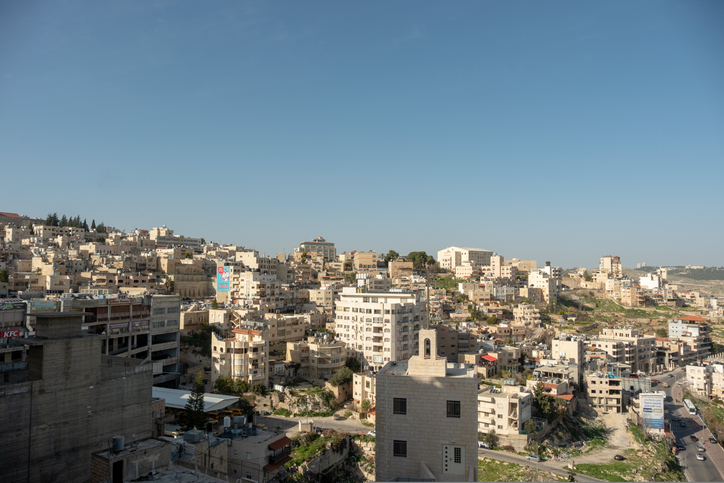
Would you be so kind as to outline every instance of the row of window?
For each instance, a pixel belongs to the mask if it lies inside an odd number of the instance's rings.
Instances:
[[[461,418],[461,401],[448,400],[446,406],[446,414],[448,418]],[[407,398],[393,398],[393,414],[398,415],[407,415]]]

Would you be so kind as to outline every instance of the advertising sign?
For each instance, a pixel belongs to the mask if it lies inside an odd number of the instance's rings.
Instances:
[[[19,337],[24,335],[25,331],[24,329],[12,329],[8,330],[0,330],[0,339],[16,337]]]
[[[230,267],[217,267],[217,292],[228,292],[230,285]]]
[[[642,394],[640,395],[642,411],[642,416],[644,420],[644,427],[650,429],[664,429],[664,397],[657,394],[656,395],[652,394],[650,395]]]
[[[57,305],[56,301],[48,300],[31,300],[29,309],[31,312],[48,311],[57,311]]]

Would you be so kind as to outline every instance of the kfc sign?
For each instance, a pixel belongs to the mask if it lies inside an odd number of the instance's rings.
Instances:
[[[24,330],[22,329],[15,329],[11,330],[0,330],[0,339],[6,338],[17,337],[24,335]]]

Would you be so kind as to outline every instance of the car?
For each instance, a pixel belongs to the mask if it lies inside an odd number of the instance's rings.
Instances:
[[[681,418],[676,416],[671,416],[671,421],[675,422],[679,422]]]
[[[321,434],[324,430],[324,429],[320,427],[314,426],[314,432],[319,433]]]
[[[690,437],[692,441],[696,442],[699,441],[698,437],[694,436],[696,435],[691,435]]]
[[[717,444],[718,442],[718,440],[716,438],[712,437],[710,437],[709,440],[710,443]]]
[[[614,458],[615,460],[620,461],[626,460],[624,459],[626,458],[621,455],[615,455]]]
[[[706,451],[704,447],[700,445],[697,446],[697,451],[700,452],[704,452]]]
[[[664,383],[661,383],[664,388],[666,388],[670,387],[669,384],[666,383],[666,382],[662,382]]]
[[[526,459],[532,461],[539,462],[541,461],[539,456],[534,454],[531,454],[526,456]]]
[[[669,378],[674,377],[673,374],[669,374],[668,376]]]
[[[374,430],[372,430],[368,432],[367,435],[372,437],[376,437],[376,431]]]
[[[680,427],[685,428],[686,426],[686,425],[685,421],[681,421],[680,423]]]
[[[676,447],[677,450],[680,451],[685,451],[686,447],[684,445],[680,444],[679,443]]]
[[[334,416],[334,420],[340,421],[338,420],[343,420],[345,419],[342,415],[336,414]]]
[[[706,459],[704,455],[700,454],[697,454],[696,456],[697,460],[702,461],[704,461]]]
[[[479,442],[479,448],[488,449],[492,449],[488,444],[481,442]]]
[[[660,382],[659,380],[655,380],[653,379],[652,378],[651,383],[660,383]]]

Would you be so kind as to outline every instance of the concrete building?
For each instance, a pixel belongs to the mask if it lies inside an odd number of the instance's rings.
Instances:
[[[584,342],[581,338],[573,337],[560,337],[552,340],[551,349],[551,358],[555,360],[563,362],[567,364],[575,364],[582,368],[585,361],[585,346]]]
[[[619,256],[604,256],[600,258],[599,268],[599,272],[604,273],[610,274],[613,278],[623,278],[623,273],[621,261]]]
[[[101,448],[107,448],[113,436],[122,436],[127,444],[151,437],[153,425],[152,412],[152,366],[139,361],[102,355],[103,338],[99,336],[84,336],[81,329],[83,317],[89,315],[80,313],[37,314],[35,336],[20,339],[16,342],[29,346],[28,364],[23,382],[0,384],[0,412],[3,416],[3,455],[0,459],[0,471],[3,481],[13,482],[66,483],[89,481],[91,472],[91,454]]]
[[[541,316],[539,311],[535,305],[523,303],[519,304],[513,305],[514,324],[525,326],[531,328],[539,328],[541,324]]]
[[[588,372],[586,376],[589,403],[595,408],[605,412],[612,411],[610,412],[621,413],[624,411],[624,402],[623,391],[625,388],[623,379],[611,373],[599,372]]]
[[[376,407],[376,375],[368,371],[364,372],[353,374],[353,399],[355,403],[360,404],[365,400],[369,400],[372,408]]]
[[[708,319],[696,316],[687,316],[669,322],[668,327],[668,331],[669,339],[684,341],[690,346],[697,359],[703,359],[707,357],[711,354],[712,341],[711,340],[711,330],[709,324],[710,320]]]
[[[477,375],[474,365],[447,363],[445,358],[435,355],[436,331],[422,329],[421,333],[421,355],[411,357],[408,361],[389,361],[377,375],[376,438],[376,481],[389,481],[394,478],[433,478],[438,481],[477,481],[477,426],[469,424],[471,420],[477,420]]]
[[[445,270],[452,270],[466,262],[473,262],[478,266],[485,266],[490,265],[490,258],[494,255],[492,251],[476,248],[452,246],[437,252],[437,260],[440,267]]]
[[[396,261],[390,261],[388,267],[389,273],[389,277],[392,279],[398,277],[412,277],[413,273],[413,262],[407,261],[403,261],[400,260]]]
[[[340,295],[340,299],[335,304],[335,331],[338,339],[346,344],[352,356],[359,357],[363,367],[378,371],[386,362],[405,360],[417,353],[419,330],[427,324],[427,316],[425,302],[419,294],[398,292],[378,293],[359,292],[353,287],[345,287]]]
[[[532,416],[532,395],[526,388],[513,384],[514,380],[506,380],[500,389],[493,386],[483,386],[478,392],[477,399],[478,423],[477,432],[482,433],[495,433],[500,439],[500,444],[504,445],[509,442],[521,450],[527,445],[527,434],[524,430],[524,425]]]
[[[97,299],[67,297],[61,299],[61,312],[86,312],[83,324],[83,333],[102,336],[102,354],[152,361],[154,370],[154,384],[166,387],[177,387],[179,379],[179,366],[180,334],[179,330],[180,310],[180,298],[174,295],[170,296],[153,295],[151,296],[118,298],[108,297]]]
[[[336,250],[333,242],[328,242],[322,237],[318,237],[314,239],[315,240],[302,242],[299,247],[294,249],[295,254],[296,253],[318,254],[322,256],[324,260],[330,262],[336,260]]]
[[[296,363],[300,364],[297,374],[303,377],[309,377],[317,379],[327,380],[333,376],[337,371],[345,367],[347,352],[345,344],[325,336],[321,337],[309,336],[306,341],[296,342],[287,342],[286,363]]]
[[[28,335],[28,331],[26,325],[26,318],[27,306],[25,300],[14,298],[0,298],[0,382],[10,382],[10,378],[13,373],[19,369],[27,367],[26,352],[24,346],[12,343],[14,340]]]
[[[376,274],[377,270],[378,254],[374,252],[355,252],[353,259],[354,270],[358,273]]]
[[[232,329],[232,337],[226,339],[213,332],[212,341],[212,384],[220,375],[235,381],[243,381],[249,384],[260,383],[267,387],[269,383],[269,366],[268,359],[269,355],[268,332],[248,329]]]
[[[636,329],[613,326],[608,326],[601,331],[598,337],[590,340],[590,346],[605,350],[613,360],[619,363],[628,365],[633,373],[639,372],[647,373],[656,369],[657,361],[656,336],[644,336]]]

